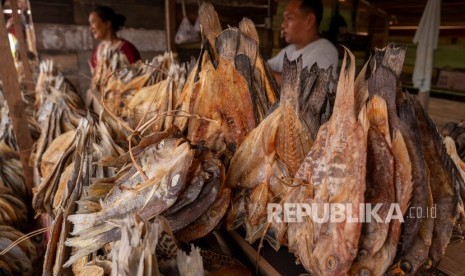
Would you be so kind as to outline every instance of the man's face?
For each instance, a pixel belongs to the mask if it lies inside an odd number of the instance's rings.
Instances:
[[[284,18],[282,25],[283,35],[287,43],[292,44],[299,44],[301,41],[303,32],[309,32],[311,25],[311,21],[310,19],[311,13],[307,12],[307,13],[301,11],[301,0],[290,0],[287,5],[285,10],[283,14]]]

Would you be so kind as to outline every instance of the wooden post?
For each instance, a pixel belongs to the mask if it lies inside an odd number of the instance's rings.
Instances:
[[[27,53],[27,49],[26,42],[21,24],[19,17],[17,12],[18,8],[17,0],[10,0],[10,5],[12,10],[12,14],[16,35],[18,41],[21,59],[23,67],[24,79],[28,93],[33,93],[35,89],[33,80],[32,76],[32,72]]]
[[[11,53],[6,25],[3,13],[3,5],[0,3],[0,59],[2,63],[0,67],[0,77],[3,83],[4,94],[8,107],[10,116],[12,120],[13,128],[19,149],[19,155],[24,173],[25,181],[30,193],[32,190],[33,184],[32,169],[29,165],[29,160],[32,149],[33,142],[29,132],[28,123],[26,116],[25,107],[21,94],[17,72],[14,65],[14,61]]]
[[[175,8],[176,1],[174,0],[165,0],[165,22],[166,38],[167,50],[170,51],[174,52],[176,51],[175,44],[174,40],[176,31]]]

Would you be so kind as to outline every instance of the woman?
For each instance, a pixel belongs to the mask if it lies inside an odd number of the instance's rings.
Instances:
[[[97,6],[89,15],[90,30],[94,38],[94,39],[102,41],[93,52],[90,62],[92,72],[94,72],[100,59],[102,58],[103,53],[109,49],[114,50],[118,50],[126,56],[127,60],[131,64],[141,59],[140,54],[136,47],[128,41],[118,37],[115,33],[122,28],[126,18],[122,15],[116,14],[114,10],[107,6]]]

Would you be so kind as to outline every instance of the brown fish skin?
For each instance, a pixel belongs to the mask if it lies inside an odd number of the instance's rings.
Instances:
[[[454,140],[449,137],[445,137],[443,141],[446,148],[447,152],[455,165],[456,177],[459,187],[460,196],[459,197],[459,218],[457,224],[460,228],[459,230],[463,237],[465,234],[465,211],[464,206],[463,199],[465,199],[465,170],[461,168],[465,168],[465,164],[460,158],[457,152],[456,146]]]
[[[410,106],[404,96],[404,93],[398,93],[397,101],[399,117],[402,123],[399,125],[399,129],[404,137],[412,164],[412,169],[413,191],[410,203],[410,209],[419,209],[426,210],[427,206],[427,193],[429,182],[428,175],[426,170],[427,166],[424,153],[421,147],[421,140],[419,127],[415,116],[415,112],[412,106]],[[416,238],[420,227],[422,218],[418,218],[407,215],[402,230],[402,242],[400,245],[400,250],[396,259],[411,250],[412,244]],[[418,255],[416,258],[421,259]]]
[[[421,271],[426,271],[437,266],[445,253],[446,248],[450,240],[457,217],[458,213],[457,207],[458,201],[458,187],[455,182],[453,177],[453,163],[447,153],[442,142],[442,138],[439,134],[435,125],[423,109],[418,101],[411,97],[410,102],[414,105],[421,133],[422,146],[425,154],[426,163],[432,171],[430,175],[430,185],[437,212],[434,224],[433,237],[429,255],[429,259]]]
[[[211,232],[218,224],[225,214],[229,206],[231,198],[231,189],[225,187],[222,191],[220,191],[217,198],[214,203],[209,209],[206,213],[205,213],[198,219],[188,226],[176,233],[175,235],[178,241],[182,242],[186,242],[201,238]]]
[[[364,254],[367,252],[360,252],[351,269],[350,275],[383,275],[387,270],[395,257],[396,251],[400,237],[401,225],[401,220],[394,219],[390,222],[388,235],[385,242],[380,250],[379,250],[372,255]],[[407,149],[401,133],[397,130],[396,130],[393,136],[392,143],[392,152],[395,159],[395,199],[399,205],[403,216],[407,210],[412,191],[411,164]]]
[[[214,122],[191,118],[188,128],[188,138],[194,143],[200,143],[204,141],[206,146],[217,151],[221,151],[226,146],[232,144],[237,147],[242,143],[246,136],[255,126],[255,119],[251,100],[246,81],[242,75],[234,69],[234,65],[229,61],[221,57],[218,68],[208,76],[209,80],[201,80],[205,83],[200,91],[192,112],[206,118],[216,121]]]
[[[370,127],[368,133],[367,162],[367,167],[365,199],[365,203],[370,203],[374,206],[377,204],[383,204],[377,213],[383,222],[378,222],[374,219],[370,222],[364,223],[362,227],[362,234],[360,238],[359,252],[363,252],[369,256],[373,255],[381,249],[387,237],[389,229],[389,223],[385,223],[391,204],[395,202],[395,187],[394,158],[390,146],[381,132],[373,123],[375,116],[383,116],[387,119],[387,113],[378,115],[374,114],[384,112],[380,109],[378,101],[383,99],[377,96],[368,103],[368,118],[370,121]]]
[[[414,185],[414,190],[410,204],[411,208],[420,208],[425,209],[427,204],[427,176],[425,170],[425,160],[420,145],[421,143],[418,128],[413,110],[406,104],[402,93],[400,93],[400,82],[399,78],[405,56],[405,49],[390,44],[384,49],[377,49],[374,56],[371,61],[372,67],[376,68],[368,81],[368,88],[370,96],[377,95],[381,96],[386,102],[388,110],[389,128],[392,134],[396,128],[400,130],[405,141],[411,159]],[[419,230],[421,219],[406,217],[404,227],[402,229],[402,241],[400,251],[401,255],[409,249]]]
[[[175,202],[178,195],[184,187],[186,175],[193,159],[194,151],[190,149],[189,145],[184,142],[178,145],[179,139],[167,139],[151,147],[147,148],[143,154],[138,158],[142,168],[149,178],[146,182],[138,174],[139,179],[135,177],[128,181],[114,187],[104,201],[101,212],[86,214],[77,214],[73,215],[68,218],[74,225],[73,234],[78,234],[88,228],[99,224],[108,219],[115,218],[120,218],[125,215],[128,211],[135,211],[140,212],[140,216],[146,220],[165,210]]]
[[[173,211],[175,206],[180,200],[178,199],[176,204],[171,207],[166,214],[161,214],[167,219],[170,224],[171,229],[175,232],[185,227],[197,219],[208,210],[215,200],[220,187],[224,181],[224,168],[218,160],[211,160],[219,162],[210,162],[204,166],[205,174],[206,174],[205,179],[199,180],[208,182],[203,187],[199,195],[193,201],[182,207],[179,210]]]
[[[397,261],[392,264],[386,274],[390,276],[415,275],[421,266],[424,264],[428,257],[428,253],[431,246],[432,239],[433,235],[434,221],[433,217],[430,216],[423,219],[420,225],[420,229],[416,237],[414,237],[413,243],[408,251],[399,256],[395,256]],[[434,205],[433,198],[430,187],[428,184],[428,195],[427,208],[431,209]],[[406,215],[409,215],[408,210]],[[402,227],[406,227],[405,225]]]
[[[226,185],[239,190],[244,188],[244,196],[235,198],[232,209],[228,217],[228,225],[231,229],[245,223],[246,231],[246,240],[252,242],[264,236],[275,249],[279,249],[280,245],[285,243],[285,225],[273,222],[267,227],[267,203],[281,203],[282,199],[288,191],[292,177],[297,171],[300,164],[304,159],[311,146],[311,139],[300,118],[298,98],[300,90],[300,75],[302,63],[301,59],[290,63],[286,58],[285,65],[285,75],[283,79],[283,96],[280,101],[280,105],[261,122],[258,127],[251,131],[235,153],[229,167]]]
[[[352,212],[350,216],[360,222],[350,222],[346,220],[342,222],[332,222],[314,223],[311,218],[299,223],[289,223],[288,228],[289,250],[296,255],[307,271],[316,275],[342,275],[347,274],[357,253],[359,239],[361,231],[360,214],[360,205],[364,200],[368,122],[366,115],[366,109],[362,108],[359,115],[355,110],[355,94],[363,91],[354,91],[355,60],[353,55],[349,52],[350,62],[350,69],[346,70],[347,61],[345,57],[340,75],[334,110],[330,121],[321,127],[314,144],[296,176],[295,185],[306,183],[304,185],[294,188],[286,202],[295,203],[340,203],[351,204]]]

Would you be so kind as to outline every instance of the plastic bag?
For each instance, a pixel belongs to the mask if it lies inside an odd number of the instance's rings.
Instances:
[[[182,2],[183,19],[182,20],[175,36],[175,42],[176,44],[180,44],[190,42],[195,42],[200,40],[199,31],[197,31],[195,26],[191,24],[186,14],[184,0]],[[198,20],[199,19],[197,19],[196,24]]]

